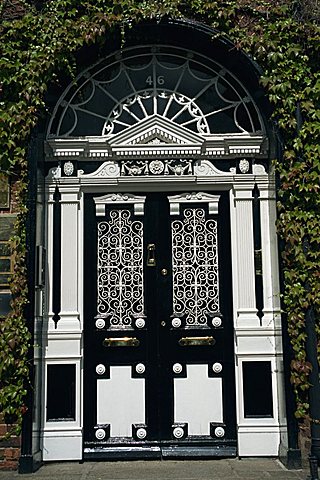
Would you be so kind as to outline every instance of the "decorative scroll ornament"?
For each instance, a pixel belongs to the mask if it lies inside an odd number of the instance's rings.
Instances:
[[[213,317],[212,322],[212,326],[216,328],[220,327],[222,325],[222,321],[220,317]]]
[[[138,428],[136,432],[136,434],[137,438],[141,439],[141,440],[146,438],[147,434],[147,432],[145,428]]]
[[[179,439],[183,438],[184,434],[184,431],[182,427],[176,427],[175,429],[174,427],[173,433],[174,437],[178,439]]]
[[[225,431],[223,427],[216,427],[214,432],[216,437],[220,438],[225,436]]]
[[[133,221],[129,210],[123,209],[109,211],[109,220],[98,222],[98,314],[110,314],[110,329],[117,329],[132,328],[133,319],[144,315],[143,272],[143,223],[137,220]]]
[[[74,170],[74,166],[72,162],[69,161],[65,163],[63,167],[64,174],[67,176],[71,176],[73,174]]]
[[[171,324],[172,322],[172,326],[175,328],[179,328],[180,327],[182,323],[180,318],[176,317],[177,318],[173,318]]]
[[[135,369],[138,374],[143,374],[145,372],[146,368],[144,364],[140,363],[136,365]]]
[[[241,159],[239,163],[239,168],[241,173],[245,174],[249,172],[250,166],[250,165],[249,161],[245,159]]]
[[[212,367],[213,372],[216,373],[220,373],[222,371],[222,367],[221,363],[220,363],[216,362],[218,363],[214,363]]]
[[[106,432],[102,429],[97,429],[95,433],[96,438],[99,440],[103,440],[106,436]]]
[[[100,364],[96,366],[96,373],[99,375],[103,375],[106,371],[106,369],[104,365],[102,364]]]
[[[183,219],[172,221],[172,253],[173,275],[173,302],[174,314],[180,315],[184,314],[186,318],[186,327],[193,328],[201,326],[208,326],[208,321],[219,309],[218,268],[217,235],[217,221],[213,219],[207,220],[204,208],[184,208],[183,213]]]
[[[180,374],[182,372],[183,368],[181,364],[179,363],[177,363],[173,365],[173,372],[177,374]]]
[[[121,161],[121,167],[120,171],[121,176],[137,176],[160,175],[174,175],[178,176],[183,175],[189,175],[193,174],[194,170],[194,161],[191,159],[173,159],[161,161],[159,160],[154,160],[150,161],[146,160],[129,160]]]

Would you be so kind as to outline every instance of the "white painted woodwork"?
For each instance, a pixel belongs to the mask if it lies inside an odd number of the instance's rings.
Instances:
[[[278,267],[278,249],[275,225],[276,221],[276,209],[275,186],[274,182],[259,182],[258,186],[260,193],[259,199],[260,203],[261,231],[262,264],[263,286],[263,311],[262,326],[271,326],[280,327],[280,293]]]
[[[61,197],[61,293],[61,310],[59,313],[60,319],[57,325],[57,329],[68,330],[80,330],[78,306],[78,284],[79,280],[78,271],[78,250],[79,234],[78,230],[79,200],[79,186],[59,186]]]
[[[241,457],[249,456],[253,457],[258,456],[272,456],[277,457],[279,454],[279,448],[280,438],[279,427],[270,427],[262,425],[258,427],[248,427],[238,426],[238,455]]]
[[[82,458],[82,417],[83,399],[82,384],[83,362],[83,323],[94,319],[85,319],[83,314],[84,228],[84,192],[94,193],[97,216],[104,216],[106,204],[122,203],[124,191],[133,199],[135,192],[175,192],[177,197],[171,201],[171,213],[178,213],[180,192],[205,193],[205,201],[210,203],[210,213],[218,213],[218,192],[229,189],[230,199],[232,290],[235,356],[236,406],[239,456],[278,455],[280,432],[285,436],[285,420],[279,289],[274,175],[257,163],[252,166],[252,175],[244,172],[237,174],[234,166],[227,172],[219,169],[219,160],[244,156],[242,164],[247,162],[246,156],[254,156],[256,163],[268,153],[268,142],[261,117],[261,127],[254,132],[215,134],[202,130],[196,133],[179,123],[176,117],[169,118],[154,111],[117,134],[105,132],[101,135],[72,138],[71,133],[58,138],[51,130],[63,104],[58,103],[53,113],[45,147],[47,161],[57,164],[60,160],[73,162],[78,161],[78,175],[62,177],[60,167],[51,170],[46,180],[46,210],[45,245],[47,252],[47,266],[43,308],[43,331],[41,348],[36,349],[37,361],[45,360],[42,376],[42,424],[43,460],[78,460]],[[209,435],[209,422],[223,422],[222,381],[219,377],[208,378],[208,365],[187,365],[187,378],[174,378],[174,422],[188,423],[189,435]],[[111,437],[131,436],[133,423],[145,423],[145,378],[132,378],[131,366],[110,367],[110,378],[97,378],[98,408],[97,423],[111,424]],[[45,407],[46,383],[46,365],[54,363],[76,363],[76,420],[71,422],[46,422]],[[260,361],[272,361],[273,418],[244,418],[243,403],[242,361]],[[262,260],[263,274],[263,316],[261,324],[256,311],[253,231],[252,189],[256,182],[260,192]],[[52,308],[54,247],[54,192],[57,187],[61,195],[61,309],[59,322],[54,325]],[[150,171],[142,175],[124,175],[124,160],[167,162],[178,161],[182,158],[190,158],[190,169],[164,170],[163,174],[152,175]],[[85,175],[81,168],[81,161],[88,163],[102,161],[94,172]],[[41,327],[41,300],[36,318],[40,338]],[[143,214],[143,202],[135,202],[135,214]],[[182,49],[174,49],[179,51],[184,65],[189,53]],[[142,328],[144,319],[140,319],[138,326]],[[136,101],[144,101],[138,95]],[[217,77],[222,73],[219,67]],[[89,75],[96,75],[88,69]],[[242,84],[241,92],[246,90]]]
[[[233,185],[234,192],[236,231],[237,261],[237,287],[238,291],[237,298],[237,327],[260,327],[260,321],[257,315],[255,289],[255,276],[254,253],[253,230],[252,191],[255,183],[247,182],[240,182]]]
[[[47,286],[53,286],[53,241],[54,219],[54,193],[57,185],[51,183],[46,186],[46,201],[47,207],[45,233],[45,238],[47,262],[46,269],[45,268],[46,277],[45,282]],[[53,311],[53,288],[46,288],[44,298],[45,296],[45,310],[48,320],[48,330],[54,330],[55,326],[53,319],[54,312]]]
[[[64,430],[61,426],[59,431],[45,431],[42,436],[43,461],[51,461],[74,460],[80,460],[82,457],[82,431],[78,429],[76,430]]]
[[[110,424],[110,437],[132,437],[132,424],[145,423],[145,379],[141,378],[132,378],[132,370],[130,366],[112,366],[110,369],[110,379],[97,379],[97,424]]]
[[[43,429],[41,437],[43,457],[43,461],[68,460],[80,460],[82,457],[82,397],[81,393],[82,365],[80,350],[79,334],[73,333],[74,334],[61,333],[57,330],[49,333],[48,341],[48,346],[46,350],[46,360],[43,375],[44,392],[47,392],[47,365],[74,364],[76,368],[75,387],[76,385],[75,398],[75,420],[55,421],[46,421],[46,394],[44,395],[43,408]],[[74,336],[72,344],[70,341],[70,335]],[[69,352],[67,347],[71,347]]]
[[[209,210],[209,214],[218,214],[218,210],[220,195],[214,195],[208,194],[204,192],[193,192],[189,193],[184,193],[177,195],[172,196],[168,196],[170,207],[170,215],[180,215],[180,203],[191,203],[204,204],[208,205]]]
[[[214,422],[219,423],[223,422],[222,380],[221,378],[208,377],[208,364],[203,365],[187,365],[187,378],[174,378],[174,423],[188,423],[188,435],[210,435],[210,422]]]
[[[117,193],[109,194],[100,197],[93,198],[96,206],[96,216],[105,216],[106,212],[106,205],[133,205],[134,209],[134,215],[144,216],[144,205],[146,196],[139,196],[128,193],[123,194]]]

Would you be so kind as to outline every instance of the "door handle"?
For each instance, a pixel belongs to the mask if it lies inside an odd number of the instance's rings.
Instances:
[[[155,267],[156,266],[155,251],[155,244],[151,243],[147,245],[147,266],[151,267]]]
[[[127,347],[136,347],[140,345],[140,341],[135,337],[117,337],[113,338],[105,338],[103,342],[103,346],[108,347],[118,347],[122,346]]]
[[[211,346],[215,344],[216,342],[213,336],[207,336],[205,337],[182,337],[178,342],[180,346]]]

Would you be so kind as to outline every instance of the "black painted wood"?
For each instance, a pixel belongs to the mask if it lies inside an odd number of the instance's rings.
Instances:
[[[169,210],[168,194],[158,193],[147,194],[144,217],[136,217],[144,222],[144,266],[146,327],[125,332],[98,330],[94,327],[96,311],[97,286],[97,241],[95,209],[92,195],[87,195],[85,202],[85,320],[85,379],[84,458],[123,458],[140,456],[159,456],[151,447],[163,449],[164,456],[217,456],[223,451],[225,455],[235,456],[236,448],[234,368],[233,341],[230,236],[230,226],[228,192],[223,192],[219,202],[218,236],[219,280],[221,314],[223,321],[223,328],[214,329],[209,322],[209,328],[186,329],[184,321],[179,329],[172,328],[172,292],[171,221],[179,217],[170,217]],[[134,365],[140,362],[146,364],[146,414],[147,436],[143,442],[133,438],[116,439],[107,437],[102,441],[98,441],[94,436],[97,414],[96,381],[99,376],[95,372],[96,365],[100,363],[107,365]],[[211,365],[216,362],[222,363],[223,400],[225,437],[221,438],[185,436],[178,440],[172,435],[174,420],[173,380],[176,376],[172,370],[173,364],[178,362],[183,365],[202,364]],[[132,336],[137,337],[140,343],[138,347],[128,347],[110,348],[103,347],[104,337],[115,337]],[[214,346],[193,346],[181,347],[178,342],[183,337],[203,336],[212,335],[216,342]],[[155,266],[147,266],[147,244],[155,244]],[[168,272],[167,276],[160,273],[164,267]],[[200,208],[205,208],[208,217],[208,207],[202,203]],[[141,448],[133,451],[132,448],[137,445]],[[180,219],[183,211],[181,204]],[[98,217],[99,222],[104,217]],[[187,206],[200,206],[197,204]]]

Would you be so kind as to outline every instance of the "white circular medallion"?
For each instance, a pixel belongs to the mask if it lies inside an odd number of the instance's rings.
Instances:
[[[144,364],[140,363],[136,365],[135,369],[138,374],[142,374],[144,373],[146,369]]]
[[[184,436],[184,432],[183,428],[179,427],[175,427],[177,428],[174,428],[173,433],[174,437],[178,439],[182,438]]]
[[[220,317],[213,317],[212,322],[213,327],[215,327],[216,328],[221,326],[222,325],[222,321]]]
[[[146,429],[142,428],[138,428],[136,432],[136,436],[140,439],[142,439],[146,438],[147,434]]]
[[[64,174],[67,176],[71,176],[73,174],[74,170],[74,166],[72,162],[69,161],[65,163],[63,167]]]
[[[171,324],[172,322],[172,326],[175,328],[179,328],[181,326],[181,322],[182,323],[180,318],[176,317],[177,318],[173,318]]]
[[[97,319],[95,323],[96,328],[101,329],[105,327],[105,321],[102,319]]]
[[[164,170],[164,164],[162,161],[158,160],[153,160],[155,161],[151,161],[149,165],[149,171],[153,174],[161,174]]]
[[[137,318],[135,322],[136,327],[139,328],[143,328],[145,325],[145,320],[142,318]]]
[[[246,174],[244,173],[248,173],[250,166],[249,161],[245,159],[241,159],[239,163],[239,168],[241,173]]]
[[[96,366],[96,373],[100,375],[103,375],[105,373],[106,369],[104,365],[102,364],[100,364]]]
[[[221,364],[217,362],[218,363],[214,363],[212,367],[213,372],[216,373],[220,373],[222,370],[222,366]]]
[[[215,433],[214,431],[216,437],[220,437],[220,438],[224,436],[225,435],[225,431],[224,428],[220,427],[216,427],[215,429]]]
[[[173,372],[177,374],[180,374],[181,373],[183,368],[181,364],[179,363],[177,363],[173,365]]]
[[[105,438],[106,434],[104,430],[102,429],[97,429],[95,433],[96,438],[99,440],[103,440]]]

